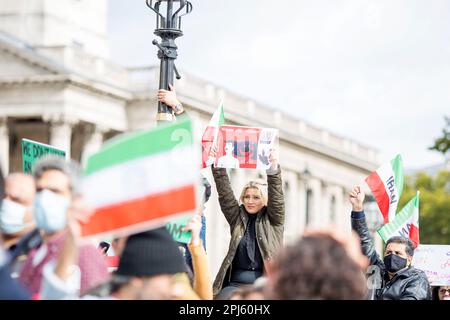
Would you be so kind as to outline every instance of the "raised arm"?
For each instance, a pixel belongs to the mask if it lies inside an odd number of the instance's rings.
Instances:
[[[193,288],[197,295],[203,300],[213,300],[213,290],[210,275],[208,262],[206,252],[203,247],[202,242],[200,238],[201,222],[201,218],[199,215],[195,215],[188,223],[186,226],[185,231],[192,231],[191,238],[189,245],[189,250],[192,256],[193,269],[194,275],[194,283]]]
[[[268,199],[267,210],[270,221],[272,225],[283,225],[285,220],[285,211],[284,196],[282,186],[281,170],[278,161],[278,157],[276,153],[276,150],[272,149],[270,155],[270,159],[271,167],[266,171],[267,175],[268,191]]]
[[[212,165],[211,167],[218,194],[218,198],[221,210],[229,224],[233,226],[239,215],[239,204],[234,195],[229,179],[228,175],[225,168],[216,168]],[[212,148],[210,154],[215,158],[217,152],[216,148]]]
[[[364,192],[359,186],[355,186],[353,190],[349,194],[349,200],[352,205],[351,222],[352,228],[358,235],[360,239],[363,253],[369,260],[370,265],[377,265],[383,267],[384,265],[377,252],[376,252],[374,244],[369,232],[365,218],[365,215],[363,209],[363,204],[365,196]]]
[[[233,226],[239,215],[239,204],[235,197],[225,168],[216,168],[212,167],[212,171],[218,194],[218,198],[221,210],[229,224]]]

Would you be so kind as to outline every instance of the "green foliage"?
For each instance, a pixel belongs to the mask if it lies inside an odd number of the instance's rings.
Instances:
[[[442,171],[434,176],[430,176],[422,172],[416,174],[405,178],[405,185],[399,205],[399,211],[415,195],[417,190],[420,191],[419,214],[420,240],[421,244],[450,244],[450,171]]]
[[[450,149],[450,117],[445,117],[446,125],[442,131],[442,136],[434,141],[434,145],[428,148],[431,150],[435,150],[441,153],[445,156],[446,154]]]

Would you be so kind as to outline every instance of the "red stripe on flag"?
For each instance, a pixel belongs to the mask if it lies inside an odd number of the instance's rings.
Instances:
[[[97,209],[87,224],[82,226],[82,236],[88,236],[100,233],[108,232],[128,226],[137,224],[171,215],[172,214],[195,210],[195,192],[193,184],[183,187],[175,188],[165,192],[154,194],[141,198],[132,200],[118,204]]]
[[[389,223],[389,197],[382,181],[376,171],[368,176],[365,180],[372,192],[375,198],[379,208],[384,218],[384,223]]]
[[[409,233],[409,237],[414,244],[415,248],[416,247],[420,244],[419,235],[419,228],[418,228],[413,224],[411,224],[410,227]]]

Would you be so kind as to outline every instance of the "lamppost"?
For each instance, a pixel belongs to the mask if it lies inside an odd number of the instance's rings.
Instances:
[[[156,13],[156,28],[154,33],[162,39],[160,44],[156,39],[151,42],[159,48],[158,57],[161,60],[160,65],[160,75],[159,88],[169,90],[169,84],[173,85],[173,77],[175,72],[177,80],[181,78],[175,66],[174,61],[177,57],[177,47],[175,43],[175,39],[183,35],[181,28],[181,17],[192,11],[192,4],[186,0],[146,0],[146,4],[150,9]],[[173,121],[173,116],[171,108],[167,107],[164,103],[158,101],[158,111],[156,119],[159,122]]]

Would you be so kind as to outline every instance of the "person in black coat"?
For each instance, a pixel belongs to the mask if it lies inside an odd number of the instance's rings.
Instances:
[[[430,300],[431,296],[430,286],[426,274],[422,271],[411,266],[414,253],[414,246],[412,241],[406,237],[398,236],[391,237],[387,242],[385,248],[384,257],[382,260],[376,251],[366,223],[365,216],[363,209],[363,203],[365,195],[360,187],[356,186],[349,194],[350,200],[352,207],[351,219],[352,229],[356,231],[360,238],[363,252],[368,258],[371,266],[374,266],[374,274],[371,276],[378,278],[377,284],[374,289],[374,299],[379,300]]]

